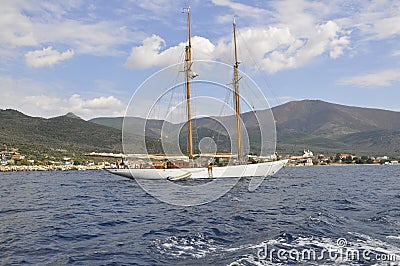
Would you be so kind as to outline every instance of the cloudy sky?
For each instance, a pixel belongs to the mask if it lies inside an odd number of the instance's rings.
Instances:
[[[123,115],[130,98],[138,86],[150,75],[162,68],[181,61],[186,37],[186,17],[181,11],[189,2],[177,0],[121,0],[107,1],[73,0],[54,1],[40,0],[0,0],[1,9],[0,28],[0,109],[11,108],[19,110],[29,115],[50,117],[72,112],[87,119],[100,116],[118,116]],[[400,111],[400,0],[335,0],[327,1],[281,0],[272,1],[262,0],[192,0],[191,6],[194,59],[200,59],[229,61],[232,49],[232,18],[236,16],[240,54],[241,69],[254,78],[270,100],[272,106],[292,100],[317,99],[347,105],[381,108]]]

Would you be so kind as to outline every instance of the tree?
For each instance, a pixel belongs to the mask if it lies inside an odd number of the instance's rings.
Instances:
[[[20,160],[16,160],[16,165],[19,166],[28,166],[29,164],[28,160],[26,159],[22,159]]]
[[[356,160],[355,158],[355,163],[358,164],[364,164],[365,160],[364,162],[361,158],[357,158]]]

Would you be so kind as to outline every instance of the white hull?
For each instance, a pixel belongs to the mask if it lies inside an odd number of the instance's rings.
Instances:
[[[106,169],[111,173],[133,179],[167,179],[171,180],[188,179],[232,178],[249,177],[264,177],[273,175],[286,165],[288,160],[281,160],[277,161],[245,165],[239,165],[220,167],[212,167],[212,174],[209,173],[207,168],[191,168],[169,169]]]

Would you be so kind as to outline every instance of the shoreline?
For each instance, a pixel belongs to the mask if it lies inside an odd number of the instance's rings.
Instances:
[[[37,171],[77,171],[96,170],[102,170],[106,167],[102,166],[84,166],[80,165],[74,166],[38,166],[32,165],[34,166],[0,166],[0,172],[16,172]]]
[[[101,166],[88,166],[78,165],[76,166],[0,166],[0,172],[16,172],[39,171],[77,171],[98,170],[102,170],[107,167]],[[332,166],[336,167],[343,166],[341,167],[354,166],[390,166],[392,165],[370,164],[329,164],[325,165],[287,165],[284,167],[323,167]]]
[[[304,165],[298,164],[300,165],[287,165],[284,167],[328,167],[326,166],[339,167],[356,166],[399,166],[400,164],[333,164],[319,165],[321,164],[315,165]]]

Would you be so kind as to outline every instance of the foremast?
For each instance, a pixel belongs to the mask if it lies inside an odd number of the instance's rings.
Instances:
[[[233,78],[234,93],[235,111],[236,116],[237,138],[237,145],[238,159],[239,163],[242,163],[242,155],[241,136],[241,126],[240,121],[241,123],[240,110],[240,104],[239,83],[239,77],[238,68],[240,63],[238,60],[237,40],[236,39],[236,23],[234,18],[233,23],[233,36],[235,60],[234,66],[233,71],[234,69]]]
[[[192,59],[191,36],[190,12],[190,6],[188,6],[187,11],[187,16],[188,38],[188,43],[185,48],[185,68],[186,94],[187,112],[188,134],[188,154],[190,159],[194,158],[193,157],[193,131],[192,127],[191,106],[191,94],[190,85],[191,75]]]

